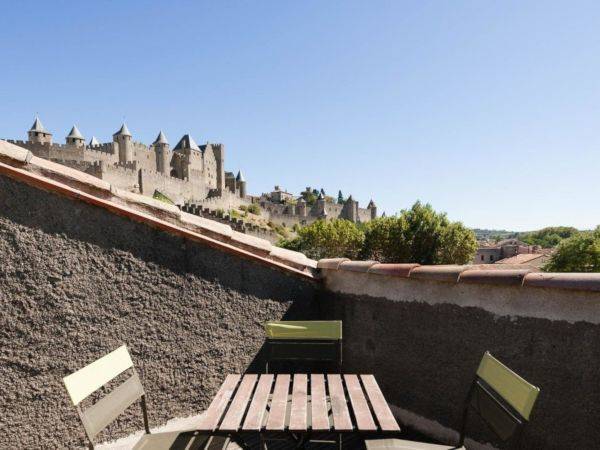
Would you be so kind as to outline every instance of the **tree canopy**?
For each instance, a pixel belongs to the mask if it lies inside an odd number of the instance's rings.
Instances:
[[[349,221],[342,219],[327,221],[320,220],[298,230],[298,238],[280,242],[280,246],[299,251],[314,259],[337,257],[372,259],[384,262],[415,262],[423,264],[463,264],[471,261],[477,249],[477,243],[474,233],[459,222],[450,222],[445,213],[438,213],[428,204],[417,202],[410,209],[401,211],[397,216],[379,218],[359,226]]]
[[[364,234],[358,229],[354,223],[344,219],[335,219],[330,221],[318,220],[309,225],[298,230],[298,236],[294,239],[281,241],[279,244],[281,247],[302,252],[311,258],[316,259],[339,257],[346,257],[352,259],[357,259],[361,250],[364,238]]]
[[[414,262],[422,264],[464,264],[471,261],[477,249],[477,243],[474,233],[459,222],[450,222],[445,213],[438,213],[429,205],[416,202],[411,209],[401,211],[399,215],[390,217],[379,218],[367,223],[365,229],[365,242],[362,255],[365,259],[373,259],[383,262]]]
[[[593,231],[578,232],[570,237],[561,241],[556,250],[552,255],[549,262],[544,266],[544,270],[554,272],[600,272],[600,226]]]
[[[560,226],[556,227],[548,227],[540,230],[529,232],[519,234],[518,239],[531,245],[538,245],[544,248],[551,248],[555,247],[563,240],[569,238],[578,233],[578,229],[571,227]]]

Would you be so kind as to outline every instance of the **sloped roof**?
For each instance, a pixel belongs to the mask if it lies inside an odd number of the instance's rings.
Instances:
[[[84,138],[78,129],[76,125],[74,125],[71,130],[68,136],[66,137],[71,138],[84,139]]]
[[[42,123],[38,116],[36,118],[32,126],[29,131],[43,132],[44,133],[50,134],[45,128]]]
[[[155,141],[154,140],[154,144],[168,144],[167,138],[166,137],[162,131],[161,130]]]
[[[100,144],[98,140],[97,140],[95,136],[92,136],[92,137],[88,145],[88,146],[92,147],[101,145]]]
[[[190,149],[200,151],[199,147],[194,140],[189,134],[185,134],[180,140],[175,147],[174,150],[181,150],[189,148]]]
[[[122,135],[125,136],[132,136],[126,124],[124,122],[121,127],[117,132],[112,135],[115,136]]]
[[[540,266],[546,262],[550,255],[537,253],[535,254],[520,254],[510,257],[499,260],[494,263],[496,264],[520,264]]]
[[[236,181],[241,182],[245,182],[244,176],[243,175],[241,171],[238,171],[237,178],[236,176]]]
[[[375,206],[375,204],[373,200],[371,199],[367,207],[368,208],[374,208]]]

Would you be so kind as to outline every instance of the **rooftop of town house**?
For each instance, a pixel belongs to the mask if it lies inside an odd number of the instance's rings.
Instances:
[[[282,250],[262,240],[234,232],[230,227],[183,213],[171,205],[116,189],[106,182],[34,156],[26,150],[0,141],[0,247],[4,334],[0,337],[4,369],[1,381],[9,407],[1,418],[7,430],[0,439],[0,447],[75,447],[86,442],[59,380],[126,341],[144,382],[153,426],[161,426],[174,419],[193,421],[204,410],[227,373],[258,371],[262,364],[263,322],[276,319],[340,319],[344,325],[344,370],[350,373],[374,373],[398,421],[407,431],[429,441],[448,442],[455,438],[461,405],[483,352],[489,350],[542,390],[520,448],[592,448],[600,437],[590,418],[598,403],[597,375],[600,371],[600,356],[595,344],[600,337],[600,274],[548,273],[519,268],[502,269],[485,266],[426,266],[337,259],[313,261],[296,252]],[[137,408],[102,437],[112,442],[141,428]],[[476,448],[492,439],[475,424],[466,448]],[[346,448],[362,448],[362,442],[349,440]]]

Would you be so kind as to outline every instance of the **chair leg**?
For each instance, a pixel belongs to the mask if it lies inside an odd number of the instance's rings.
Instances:
[[[145,395],[141,395],[141,405],[143,414],[143,418],[145,431],[148,434],[150,434],[149,424],[148,417],[146,400]]]

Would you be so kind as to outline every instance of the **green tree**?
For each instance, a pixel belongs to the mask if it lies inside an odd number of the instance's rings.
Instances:
[[[409,261],[412,254],[410,244],[407,239],[408,224],[404,215],[399,216],[381,217],[367,223],[364,228],[365,238],[361,255],[363,259],[370,259],[385,262]]]
[[[477,249],[477,243],[474,233],[459,222],[450,222],[445,213],[438,213],[429,205],[416,202],[411,209],[402,211],[398,216],[375,219],[366,225],[364,246],[361,255],[364,259],[373,259],[385,262],[414,262],[422,264],[464,264],[471,261]]]
[[[318,196],[318,192],[316,196],[313,192],[307,191],[305,191],[301,193],[302,198],[305,200],[308,206],[311,206],[315,204]]]
[[[557,272],[600,272],[600,226],[593,231],[580,232],[560,242],[556,250],[552,255],[549,262],[544,267],[544,271]]]
[[[338,191],[337,203],[339,204],[343,204],[345,203],[345,199],[344,198],[341,190]]]
[[[471,262],[478,248],[478,244],[474,234],[471,230],[467,228],[460,222],[453,222],[444,227],[441,232],[440,243],[436,258],[436,264],[466,264]]]
[[[361,250],[364,238],[363,232],[359,230],[355,224],[344,219],[335,219],[331,221],[318,220],[309,225],[298,230],[298,235],[295,239],[287,240],[282,240],[277,244],[281,247],[302,252],[311,258],[316,259],[339,257],[346,257],[352,259],[357,259]]]
[[[251,213],[256,215],[260,215],[261,209],[259,205],[254,203],[248,206],[246,210]]]
[[[567,239],[578,233],[577,228],[560,226],[561,227],[548,227],[532,232],[520,233],[518,237],[521,240],[531,245],[538,245],[544,248],[552,248],[557,246],[562,240]]]

